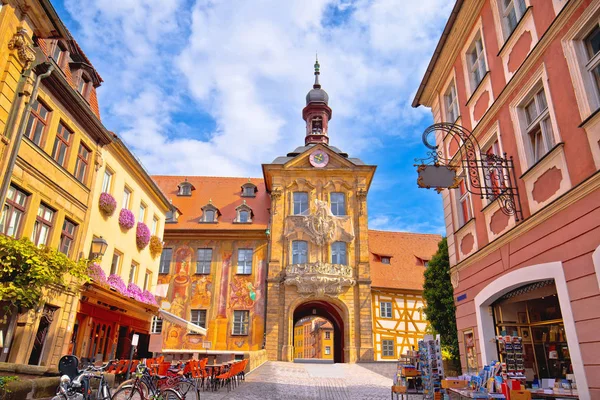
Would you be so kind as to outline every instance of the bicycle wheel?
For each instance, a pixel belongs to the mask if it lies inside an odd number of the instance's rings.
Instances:
[[[141,391],[145,398],[149,397],[148,395],[150,392],[150,388],[149,390],[148,386],[144,380],[139,380],[138,385],[137,387],[139,391]],[[125,387],[131,388],[134,386],[136,379],[130,379],[123,382],[117,387],[117,391]]]
[[[176,391],[173,389],[169,388],[161,391],[161,393],[162,399],[167,400],[183,400],[184,398]]]
[[[129,387],[125,386],[127,387],[123,387],[115,392],[111,400],[144,400],[145,397],[140,391],[137,387]]]
[[[195,385],[189,381],[183,381],[183,380],[172,386],[172,388],[180,394],[182,400],[200,400],[197,389]]]

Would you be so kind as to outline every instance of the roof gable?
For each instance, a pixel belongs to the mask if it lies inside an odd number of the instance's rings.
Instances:
[[[284,169],[305,169],[309,168],[312,169],[316,168],[310,163],[309,157],[316,151],[321,150],[329,156],[329,160],[327,165],[319,169],[325,170],[329,169],[352,168],[354,164],[344,157],[334,151],[327,146],[320,144],[304,149],[304,152],[294,157],[283,165]]]

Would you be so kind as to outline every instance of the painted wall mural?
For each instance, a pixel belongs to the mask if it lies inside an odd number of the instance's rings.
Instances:
[[[264,326],[264,282],[266,274],[266,241],[205,240],[170,241],[165,245],[173,249],[173,258],[170,269],[170,274],[159,276],[159,284],[168,285],[165,296],[158,301],[162,308],[186,320],[191,320],[193,310],[206,311],[206,320],[207,336],[191,334],[182,327],[163,320],[163,350],[199,350],[203,349],[236,350],[257,350],[262,347]],[[249,310],[249,331],[247,336],[231,336],[231,326],[234,310]],[[236,258],[237,248],[254,249],[252,273],[247,275],[237,275]],[[196,274],[196,259],[197,249],[212,248],[212,260],[209,274]]]

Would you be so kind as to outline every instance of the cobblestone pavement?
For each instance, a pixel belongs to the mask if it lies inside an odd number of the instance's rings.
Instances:
[[[306,364],[269,361],[248,375],[242,384],[228,393],[226,388],[222,388],[219,392],[201,392],[201,400],[231,400],[235,399],[258,400],[283,399],[287,400],[314,399],[343,400],[349,399],[356,400],[366,400],[391,399],[390,394],[392,379],[376,373],[362,367],[358,364]],[[420,396],[413,398],[420,400]]]

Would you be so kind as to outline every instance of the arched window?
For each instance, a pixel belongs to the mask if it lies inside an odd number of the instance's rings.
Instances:
[[[292,264],[304,264],[308,262],[308,243],[305,241],[292,241]]]
[[[241,196],[244,197],[255,197],[258,190],[256,186],[252,182],[248,182],[241,186],[242,191]]]
[[[346,242],[334,242],[331,246],[331,263],[336,264],[347,265]]]
[[[190,196],[192,195],[192,191],[196,189],[195,188],[192,184],[188,182],[186,177],[186,180],[178,185],[178,196]]]
[[[201,223],[214,223],[218,222],[218,218],[220,215],[219,209],[212,204],[212,200],[208,200],[210,202],[201,209],[203,213],[199,221]]]
[[[323,132],[323,124],[322,117],[314,117],[312,120],[312,130],[311,128],[312,134],[322,134]]]
[[[236,207],[236,218],[234,222],[237,223],[252,223],[252,219],[253,215],[252,209],[247,205],[245,199],[242,204],[240,206]]]

